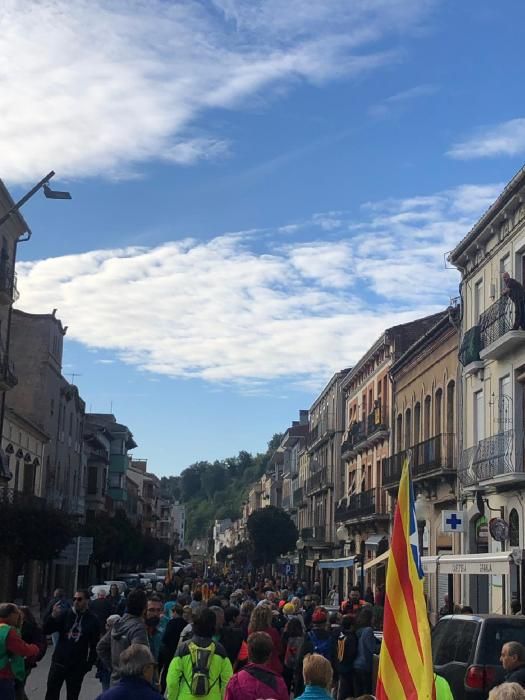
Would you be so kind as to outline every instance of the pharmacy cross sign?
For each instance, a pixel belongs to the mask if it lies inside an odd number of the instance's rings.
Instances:
[[[442,511],[442,532],[455,533],[459,533],[464,531],[464,519],[462,510],[456,510],[455,511],[451,510],[447,511]]]
[[[450,526],[452,530],[457,530],[459,525],[460,527],[462,523],[462,519],[458,518],[456,514],[452,513],[450,517],[445,520],[446,524]]]

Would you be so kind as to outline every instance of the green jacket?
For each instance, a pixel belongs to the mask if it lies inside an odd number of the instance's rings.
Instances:
[[[6,624],[0,624],[0,670],[2,670],[9,666],[12,674],[15,679],[22,682],[26,678],[25,662],[23,657],[9,653],[7,646],[7,636],[13,628],[18,636],[19,634],[17,630]]]
[[[436,700],[454,700],[453,694],[452,694],[450,686],[447,680],[439,675],[435,675]]]
[[[185,642],[180,646],[170,664],[167,675],[166,696],[168,700],[223,700],[227,684],[233,673],[231,663],[223,646],[217,643],[211,663],[209,673],[210,690],[208,695],[196,698],[191,692],[191,685],[193,673],[193,666],[189,648],[189,642]],[[194,636],[191,641],[195,642],[200,647],[208,647],[213,640]]]

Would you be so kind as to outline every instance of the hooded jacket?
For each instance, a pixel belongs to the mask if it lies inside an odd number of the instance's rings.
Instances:
[[[189,642],[184,642],[178,649],[170,664],[167,675],[167,688],[166,697],[170,700],[193,700],[194,696],[191,691],[191,683],[193,675],[193,666],[190,651]],[[198,700],[223,700],[225,693],[226,687],[232,675],[232,665],[222,645],[217,642],[209,671],[210,692]],[[205,648],[212,644],[212,639],[194,636],[192,640],[197,646]]]
[[[162,700],[162,696],[144,679],[139,677],[123,677],[117,685],[98,696],[97,700]]]
[[[283,679],[265,665],[250,663],[231,678],[226,689],[225,700],[289,700],[289,693]]]
[[[53,654],[52,661],[68,668],[81,666],[85,672],[92,667],[96,660],[96,648],[99,637],[99,623],[97,619],[89,610],[79,613],[72,607],[56,617],[50,615],[44,622],[43,631],[46,635],[59,632],[59,639]]]
[[[116,621],[111,630],[107,632],[97,645],[97,652],[103,664],[112,671],[111,678],[111,685],[114,686],[120,679],[119,662],[120,654],[132,644],[142,644],[149,647],[149,643],[147,631],[144,619],[140,616],[131,615],[127,613],[120,619]]]

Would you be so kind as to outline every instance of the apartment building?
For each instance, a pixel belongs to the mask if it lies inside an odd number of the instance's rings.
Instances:
[[[2,441],[2,447],[6,460],[5,464],[10,475],[10,479],[3,482],[7,488],[7,492],[3,489],[3,495],[12,498],[12,494],[20,494],[42,498],[45,492],[43,466],[46,455],[46,449],[50,440],[49,436],[34,423],[30,420],[19,415],[12,409],[6,408],[4,417]]]
[[[341,389],[344,400],[345,429],[341,446],[343,473],[340,480],[344,490],[336,506],[335,519],[339,526],[337,533],[343,544],[344,556],[357,556],[361,563],[346,569],[345,587],[352,582],[368,585],[378,585],[385,582],[385,567],[369,567],[370,562],[387,550],[390,525],[390,510],[387,495],[382,487],[382,464],[390,455],[390,438],[392,423],[392,386],[388,375],[393,363],[420,337],[440,319],[441,315],[437,314],[387,329],[351,370],[347,372],[341,383]]]
[[[309,409],[309,425],[306,450],[298,453],[299,465],[299,488],[303,488],[304,505],[301,509],[298,519],[300,525],[298,545],[301,575],[311,582],[319,578],[319,560],[332,557],[335,541],[335,524],[334,515],[335,503],[341,488],[341,437],[343,433],[344,421],[342,383],[349,370],[345,369],[335,374]]]
[[[90,413],[85,416],[90,424],[100,429],[105,429],[111,437],[110,442],[110,452],[108,474],[108,494],[112,500],[114,508],[120,507],[124,509],[128,496],[128,491],[126,481],[130,460],[128,452],[137,446],[132,433],[128,427],[117,422],[114,414]]]
[[[463,535],[463,552],[492,555],[525,547],[523,516],[525,392],[525,331],[519,327],[520,320],[515,303],[505,293],[504,272],[520,283],[525,284],[525,168],[516,174],[493,204],[450,254],[449,259],[461,273],[462,326],[459,358],[462,365],[459,444],[460,451],[458,472],[466,526]],[[519,594],[520,587],[517,566],[509,566],[505,576],[501,570],[493,575],[472,575],[464,580],[463,601],[468,603],[478,612],[501,612],[506,601]],[[502,543],[490,523],[497,516],[508,525],[508,538]]]
[[[442,512],[456,509],[457,452],[456,447],[457,419],[456,401],[458,378],[458,330],[460,323],[460,308],[456,305],[446,310],[438,321],[407,350],[391,367],[389,372],[392,383],[393,407],[392,415],[394,428],[391,432],[390,439],[392,456],[382,460],[382,487],[390,496],[392,505],[396,497],[404,461],[409,457],[416,501],[416,510],[422,555],[432,557],[444,554],[459,554],[461,544],[457,535],[442,530]],[[425,579],[430,611],[435,618],[448,590],[448,575],[429,570]],[[368,563],[373,580],[384,582],[384,570],[387,556],[377,557]],[[461,600],[458,589],[453,599]]]
[[[31,314],[14,309],[11,316],[10,348],[18,368],[18,382],[6,396],[6,407],[36,425],[49,439],[43,470],[43,479],[46,500],[52,506],[63,510],[82,519],[85,513],[84,497],[86,476],[86,467],[83,457],[83,427],[85,416],[85,405],[76,386],[68,382],[62,375],[63,340],[67,330],[57,318],[55,310],[50,314]]]
[[[16,283],[15,266],[18,242],[25,240],[22,236],[31,232],[20,212],[16,212],[12,215],[2,224],[0,234],[0,435],[6,434],[3,425],[6,405],[5,400],[6,395],[18,382],[9,341],[10,337],[11,313],[12,304],[19,298]],[[0,179],[0,217],[4,216],[13,206],[14,202],[3,182]],[[6,484],[11,480],[12,476],[8,462],[10,461],[1,446],[0,451],[0,482]]]
[[[147,459],[130,459],[127,472],[127,477],[138,486],[138,496],[141,503],[141,528],[144,533],[151,536],[156,536],[157,530],[157,524],[160,518],[159,506],[160,490],[160,481],[157,476],[147,471]]]
[[[108,477],[110,460],[111,440],[111,434],[107,428],[92,422],[87,418],[84,425],[84,453],[87,463],[86,500],[86,517],[89,521],[100,512],[112,512],[112,503],[108,496]]]
[[[300,410],[298,421],[293,421],[292,425],[286,430],[279,446],[272,457],[272,462],[281,462],[281,479],[282,483],[281,506],[289,514],[296,525],[298,524],[298,506],[302,499],[302,490],[299,485],[299,458],[301,451],[305,448],[309,426],[307,410]]]
[[[185,506],[177,502],[173,503],[171,499],[159,497],[157,509],[159,516],[157,528],[157,537],[174,551],[182,550],[185,545]]]

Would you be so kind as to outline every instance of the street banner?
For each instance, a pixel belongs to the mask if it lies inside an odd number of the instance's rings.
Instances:
[[[432,700],[435,695],[429,624],[423,586],[424,575],[420,556],[413,490],[410,476],[409,459],[404,460],[398,495],[387,574],[384,611],[383,638],[380,655],[376,694],[377,700]]]

